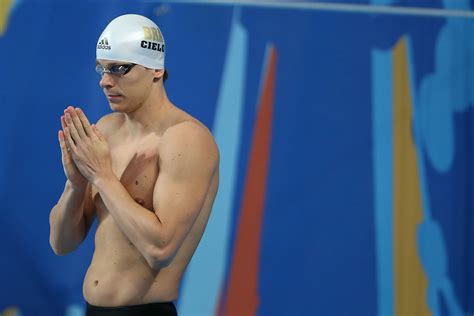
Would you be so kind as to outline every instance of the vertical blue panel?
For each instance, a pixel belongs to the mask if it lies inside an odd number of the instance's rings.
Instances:
[[[375,232],[377,267],[377,286],[378,316],[385,316],[393,315],[394,299],[393,266],[393,229],[392,216],[393,208],[392,193],[393,147],[392,82],[392,56],[391,51],[385,52],[372,50],[372,104],[373,126],[374,184],[374,200]]]
[[[233,207],[239,152],[242,120],[245,74],[247,54],[247,33],[239,21],[239,9],[236,8],[231,28],[226,59],[214,122],[213,133],[220,150],[220,183],[219,190],[208,225],[199,247],[190,263],[182,289],[182,297],[179,304],[180,314],[185,316],[200,315],[212,315],[217,307],[220,293],[223,289],[228,252],[229,240],[231,228],[231,219]]]

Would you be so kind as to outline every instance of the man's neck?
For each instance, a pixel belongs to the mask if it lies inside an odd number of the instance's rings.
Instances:
[[[125,123],[131,138],[138,138],[154,131],[160,130],[166,119],[166,114],[172,106],[168,99],[164,89],[159,89],[151,94],[149,98],[136,110],[133,112],[125,114],[126,119]]]

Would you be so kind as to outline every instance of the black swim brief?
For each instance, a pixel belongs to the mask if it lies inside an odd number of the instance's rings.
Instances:
[[[158,303],[153,303],[138,305],[127,306],[111,307],[103,307],[91,305],[88,302],[87,305],[86,316],[177,316],[177,311],[175,306],[173,302],[162,302]]]

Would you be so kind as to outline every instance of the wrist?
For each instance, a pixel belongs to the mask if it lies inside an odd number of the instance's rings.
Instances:
[[[118,178],[113,173],[109,173],[107,174],[98,175],[93,179],[92,180],[92,184],[97,188],[99,188],[107,184],[108,183],[115,181],[118,181]]]
[[[67,180],[66,183],[66,188],[70,190],[75,193],[80,193],[85,192],[85,191],[87,187],[88,181],[85,181],[77,183],[73,183],[69,180]]]

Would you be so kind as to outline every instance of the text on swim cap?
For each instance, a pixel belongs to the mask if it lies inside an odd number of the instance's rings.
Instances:
[[[143,26],[144,35],[144,39],[146,40],[150,40],[159,42],[163,43],[164,42],[163,37],[161,32],[158,28],[154,27],[149,27]]]
[[[164,52],[164,44],[162,44],[154,42],[145,41],[141,41],[141,47],[162,52]]]
[[[144,39],[146,39],[141,41],[141,47],[144,48],[153,50],[161,52],[164,52],[164,46],[163,41],[164,43],[163,37],[161,32],[158,28],[154,27],[150,27],[144,26],[143,25]]]

